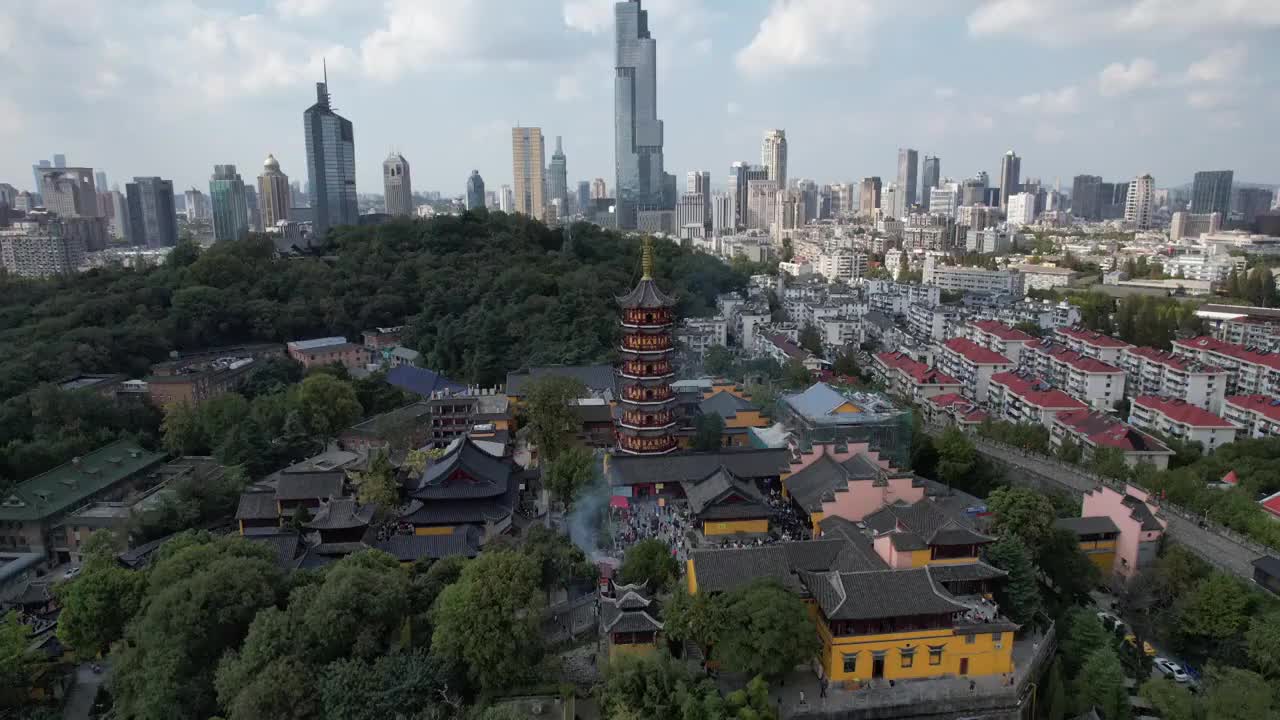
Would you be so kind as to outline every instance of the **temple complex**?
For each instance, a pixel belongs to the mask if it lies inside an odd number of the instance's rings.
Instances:
[[[639,284],[628,294],[617,299],[621,309],[622,342],[619,349],[622,360],[618,369],[621,385],[618,421],[618,448],[621,452],[639,455],[653,455],[669,453],[678,448],[676,398],[671,383],[674,373],[671,357],[674,351],[672,331],[675,320],[675,300],[661,291],[652,276],[653,258],[651,239],[645,238],[643,248],[643,273]]]

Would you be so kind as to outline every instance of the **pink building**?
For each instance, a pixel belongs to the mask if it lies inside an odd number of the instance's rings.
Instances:
[[[371,361],[371,353],[367,348],[359,344],[347,342],[342,336],[288,342],[287,347],[289,356],[307,368],[339,364],[349,369],[362,368]]]
[[[1102,486],[1085,494],[1082,506],[1082,517],[1108,517],[1120,531],[1117,539],[1113,575],[1127,582],[1156,559],[1160,540],[1167,524],[1146,491],[1128,484],[1124,493]]]
[[[915,485],[911,472],[897,470],[864,443],[846,445],[816,445],[793,461],[790,472],[782,477],[782,484],[788,496],[797,507],[809,515],[814,531],[818,533],[818,523],[823,517],[838,516],[853,521],[858,521],[887,505],[899,502],[911,504],[924,499],[924,488]]]

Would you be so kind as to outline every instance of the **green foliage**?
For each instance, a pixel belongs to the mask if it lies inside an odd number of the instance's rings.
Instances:
[[[1120,661],[1113,648],[1105,647],[1094,651],[1087,657],[1076,679],[1075,694],[1078,708],[1083,711],[1096,706],[1106,720],[1127,720],[1130,716],[1127,691],[1124,685],[1125,675]]]
[[[823,357],[823,346],[821,333],[816,326],[811,323],[806,323],[800,331],[798,335],[798,345],[818,357]]]
[[[400,503],[400,485],[395,468],[392,464],[388,453],[383,450],[376,450],[372,452],[367,470],[352,472],[350,476],[356,487],[357,498],[361,504],[374,503],[384,512],[389,512]]]
[[[1012,423],[1005,421],[988,421],[978,425],[978,434],[983,437],[1030,451],[1048,454],[1050,445],[1049,432],[1043,425],[1036,423]]]
[[[758,581],[730,593],[725,601],[724,617],[732,619],[720,630],[713,655],[728,669],[753,675],[780,676],[793,670],[795,666],[811,659],[820,647],[813,620],[804,603],[794,594],[774,582]]]
[[[1074,679],[1079,672],[1085,660],[1096,650],[1108,647],[1112,644],[1112,637],[1104,628],[1093,612],[1084,607],[1074,607],[1065,615],[1065,624],[1060,644],[1064,675],[1067,680]]]
[[[432,615],[433,626],[432,653],[457,663],[464,668],[470,681],[487,692],[510,686],[528,677],[542,654],[540,627],[543,597],[540,587],[540,570],[532,559],[518,552],[487,552],[466,564],[458,581],[444,588],[437,599]]]
[[[1058,458],[1064,462],[1074,464],[1079,463],[1082,457],[1082,448],[1073,438],[1068,436],[1063,438],[1056,453]]]
[[[573,401],[588,396],[588,391],[581,381],[573,378],[548,375],[529,383],[524,401],[529,427],[533,442],[543,460],[554,461],[560,453],[569,447],[574,437],[581,429],[581,423],[572,406]]]
[[[706,593],[689,594],[684,586],[677,586],[663,604],[663,632],[669,640],[680,643],[689,642],[697,646],[706,658],[729,623],[724,595],[712,596]]]
[[[1113,321],[1115,334],[1123,340],[1139,345],[1167,349],[1171,348],[1171,342],[1177,333],[1200,334],[1202,322],[1195,314],[1199,303],[1180,301],[1174,298],[1138,295],[1121,298],[1117,303]]]
[[[0,706],[21,706],[26,704],[26,696],[32,674],[38,662],[37,657],[29,651],[30,630],[27,625],[19,621],[17,611],[11,611],[0,617]]]
[[[1058,593],[1060,599],[1066,603],[1087,603],[1090,598],[1090,592],[1100,584],[1101,580],[1099,569],[1080,548],[1078,539],[1073,531],[1055,528],[1037,550],[1035,562]]]
[[[1132,473],[1126,461],[1123,452],[1117,448],[1109,447],[1096,447],[1093,452],[1089,465],[1090,470],[1099,475],[1117,480],[1127,480]]]
[[[836,355],[832,365],[832,372],[838,375],[860,378],[862,375],[862,371],[857,362],[856,354],[851,350],[846,350]]]
[[[155,505],[145,510],[131,514],[126,526],[129,538],[136,544],[148,542],[183,530],[205,526],[209,523],[227,518],[234,513],[240,495],[247,483],[244,473],[232,467],[219,474],[182,477],[172,482],[166,492]]]
[[[977,462],[977,453],[971,441],[957,427],[951,426],[944,430],[934,443],[937,453],[937,474],[939,480],[949,485],[962,485],[973,470]]]
[[[545,485],[555,499],[562,503],[567,507],[571,506],[581,490],[591,484],[595,476],[595,464],[593,454],[587,449],[577,445],[570,445],[548,464],[543,480]]]
[[[1252,618],[1245,634],[1245,645],[1247,654],[1254,667],[1265,676],[1273,679],[1280,678],[1280,611],[1273,611],[1267,615]]]
[[[1027,487],[1009,487],[995,489],[987,499],[988,510],[995,515],[990,528],[998,535],[1018,537],[1033,557],[1040,558],[1040,550],[1054,532],[1053,522],[1057,518],[1052,502],[1044,495]]]
[[[352,384],[356,394],[356,398],[366,416],[378,415],[405,406],[415,399],[403,391],[387,382],[385,371],[379,371],[361,378],[353,380]]]
[[[325,374],[307,376],[292,393],[292,402],[311,434],[322,437],[332,437],[358,420],[364,413],[351,384]]]
[[[710,375],[716,377],[730,377],[734,372],[735,360],[731,351],[723,345],[716,344],[706,348],[703,359],[703,368]]]
[[[111,644],[123,636],[126,625],[140,609],[145,594],[146,580],[142,574],[120,567],[112,557],[110,562],[95,561],[85,564],[82,574],[72,580],[56,585],[54,589],[62,608],[57,627],[58,638],[81,657],[90,658],[107,652]],[[103,530],[94,533],[91,539],[111,532]]]
[[[289,357],[273,357],[259,361],[259,366],[239,388],[239,393],[252,400],[258,396],[280,392],[301,381],[304,375],[304,368],[301,364]]]
[[[1276,717],[1276,694],[1267,680],[1256,673],[1237,668],[1210,665],[1208,675],[1208,691],[1205,696],[1205,707],[1208,720],[1252,720]]]
[[[1044,716],[1045,720],[1066,720],[1067,709],[1070,705],[1066,692],[1061,660],[1056,658],[1050,666],[1045,686],[1043,702],[1045,710]]]
[[[695,422],[695,431],[690,443],[691,449],[697,451],[712,451],[721,449],[723,445],[724,421],[719,414],[715,413],[700,414]]]
[[[1163,678],[1146,680],[1139,688],[1139,695],[1152,704],[1163,720],[1196,720],[1198,714],[1194,696],[1189,693],[1187,689],[1170,680]]]
[[[672,720],[718,720],[726,717],[724,703],[714,685],[709,679],[695,680],[684,667],[664,653],[650,657],[626,655],[613,661],[606,670],[604,685],[600,692],[601,717],[613,720],[624,718],[662,718]]]
[[[620,570],[621,581],[625,584],[646,582],[648,588],[655,592],[664,592],[672,582],[678,578],[680,569],[677,561],[672,555],[670,547],[660,540],[651,538],[636,543],[627,550]]]
[[[539,569],[539,587],[549,591],[562,586],[567,587],[590,584],[598,575],[598,570],[568,536],[539,524],[534,524],[527,529],[519,550],[533,561]]]
[[[753,403],[761,408],[762,414],[772,417],[775,410],[778,397],[778,393],[772,384],[753,384],[746,387],[746,393]]]
[[[1191,593],[1183,597],[1178,606],[1179,616],[1178,631],[1192,641],[1218,647],[1239,637],[1249,622],[1250,594],[1240,582],[1228,575],[1217,573],[1199,582]]]
[[[986,548],[986,560],[993,566],[1006,571],[1008,576],[995,592],[1002,612],[1015,622],[1021,624],[1032,624],[1041,608],[1041,599],[1036,582],[1035,571],[1028,548],[1017,535],[1009,534]]]
[[[783,369],[783,373],[782,382],[785,387],[792,390],[801,390],[809,387],[812,383],[812,376],[810,372],[804,365],[802,361],[793,358],[787,362]]]

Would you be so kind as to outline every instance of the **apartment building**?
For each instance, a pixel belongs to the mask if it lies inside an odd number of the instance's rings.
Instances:
[[[1132,344],[1104,334],[1078,327],[1060,327],[1055,330],[1055,339],[1072,350],[1084,356],[1094,358],[1113,365],[1118,365],[1122,362],[1121,357],[1121,352]]]
[[[1017,298],[1022,298],[1025,294],[1023,275],[1016,270],[985,270],[980,268],[936,265],[935,260],[931,257],[925,259],[922,279],[924,284],[933,285],[942,290],[995,294],[1005,293]]]
[[[1240,429],[1242,436],[1248,438],[1260,438],[1280,436],[1280,399],[1273,396],[1256,395],[1234,395],[1226,397],[1223,406],[1223,418]]]
[[[1196,315],[1208,324],[1212,335],[1220,340],[1248,347],[1271,350],[1280,350],[1280,308],[1265,308],[1250,306],[1240,306],[1206,303],[1196,311]]]
[[[1058,414],[1053,420],[1050,429],[1050,441],[1055,450],[1060,448],[1068,438],[1081,448],[1083,461],[1089,461],[1099,448],[1112,448],[1120,451],[1129,467],[1147,463],[1159,469],[1167,469],[1169,459],[1174,453],[1164,444],[1152,436],[1116,419],[1104,412],[1092,411],[1076,411]]]
[[[371,362],[372,356],[369,350],[361,344],[348,342],[344,336],[327,337],[287,342],[287,351],[289,356],[307,368],[319,367],[334,364],[338,364],[349,369],[363,368]]]
[[[1130,397],[1153,395],[1179,399],[1212,413],[1221,413],[1223,400],[1229,381],[1229,374],[1225,369],[1167,351],[1163,351],[1148,347],[1127,347],[1122,352],[1122,364],[1126,373],[1126,394]]]
[[[995,320],[979,320],[970,322],[965,329],[966,336],[982,346],[1006,356],[1015,363],[1019,362],[1021,353],[1028,343],[1037,339],[1027,333]]]
[[[1229,380],[1226,392],[1230,395],[1245,395],[1258,394],[1272,396],[1280,395],[1280,353],[1253,349],[1229,343],[1207,336],[1174,340],[1173,351],[1193,358],[1203,363],[1219,366],[1227,371]]]
[[[997,373],[1013,370],[1016,366],[1010,359],[1003,355],[982,346],[966,338],[952,338],[941,345],[938,361],[939,367],[943,372],[963,384],[962,394],[980,403],[986,402],[991,377]]]
[[[1022,355],[1022,367],[1047,379],[1056,386],[1095,409],[1112,409],[1124,398],[1125,382],[1125,371],[1119,367],[1072,350],[1062,344],[1044,340],[1036,340],[1027,344]]]
[[[1165,436],[1193,442],[1199,442],[1206,453],[1212,452],[1218,448],[1236,439],[1237,427],[1218,415],[1184,400],[1143,394],[1133,399],[1130,409],[1129,423],[1140,430],[1159,433]]]
[[[908,399],[914,403],[919,404],[934,396],[949,393],[960,393],[963,387],[960,381],[901,352],[887,352],[874,355],[874,373],[881,384],[890,392]]]
[[[979,425],[991,418],[989,414],[972,399],[957,393],[948,393],[929,397],[922,406],[926,421],[934,425],[956,425],[962,427],[969,427]]]
[[[1061,287],[1067,287],[1074,281],[1084,276],[1084,273],[1070,269],[1044,265],[1023,264],[1018,266],[1017,270],[1023,274],[1025,286],[1029,290],[1033,289],[1050,290]]]
[[[1053,420],[1059,413],[1088,410],[1085,404],[1053,386],[1042,378],[1027,373],[1003,372],[992,376],[989,386],[987,404],[995,418],[1014,423],[1037,423],[1049,429]]]
[[[911,334],[918,339],[928,342],[940,342],[957,334],[958,325],[962,318],[960,311],[957,307],[945,305],[930,306],[919,304],[911,304],[907,310],[908,327]]]

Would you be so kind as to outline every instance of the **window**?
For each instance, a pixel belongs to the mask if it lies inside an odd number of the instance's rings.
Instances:
[[[857,652],[853,653],[846,653],[842,655],[843,665],[843,672],[848,673],[855,673],[857,665]]]
[[[1003,633],[993,633],[992,639],[994,644],[997,649],[1001,649],[1003,646],[1002,642],[1003,638]]]
[[[903,649],[900,651],[901,655],[901,668],[912,668],[914,661],[915,649]]]
[[[938,666],[942,664],[942,659],[943,651],[945,646],[929,646],[929,665],[934,666]]]
[[[971,634],[965,636],[965,644],[975,644],[976,640],[976,635]]]

